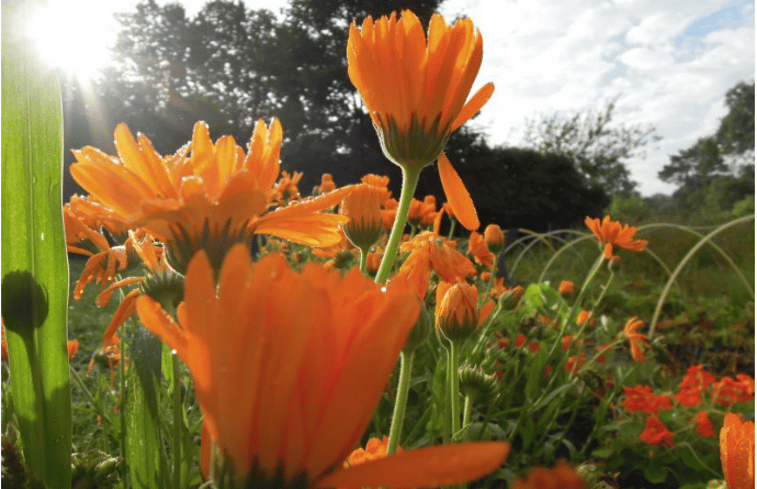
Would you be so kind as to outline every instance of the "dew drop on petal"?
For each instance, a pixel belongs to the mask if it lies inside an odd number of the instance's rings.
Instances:
[[[386,290],[387,290],[385,286],[383,287],[381,287],[381,292],[386,292]]]
[[[171,349],[170,352],[171,355],[175,355],[177,354],[177,350],[175,349]]]

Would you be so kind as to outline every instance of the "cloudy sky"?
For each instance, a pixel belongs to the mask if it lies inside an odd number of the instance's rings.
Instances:
[[[474,89],[488,81],[495,81],[495,93],[474,123],[484,130],[491,144],[518,145],[521,141],[526,120],[557,113],[565,115],[599,109],[609,100],[617,97],[615,123],[629,125],[653,125],[663,140],[646,148],[646,158],[636,158],[627,164],[643,195],[672,192],[675,188],[660,181],[656,174],[669,160],[669,156],[689,147],[699,138],[712,134],[727,111],[724,105],[724,93],[737,82],[754,80],[754,2],[743,0],[528,0],[446,0],[441,11],[449,21],[461,14],[469,16],[480,29],[484,38],[484,60]],[[51,4],[60,3],[60,10],[53,17],[57,26],[73,24],[60,20],[73,13],[81,22],[81,11],[91,16],[80,48],[66,51],[87,54],[87,63],[96,58],[94,48],[104,50],[105,42],[92,43],[92,38],[107,39],[113,11],[131,11],[138,0],[78,0],[81,5],[91,3],[91,8],[73,9],[64,0],[51,0]],[[287,0],[244,0],[250,8],[267,8],[277,13]],[[57,36],[52,28],[43,27],[38,31],[49,32],[55,46],[61,47],[60,38],[72,42],[76,31],[68,28]],[[188,15],[194,15],[207,0],[183,0]],[[157,0],[162,5],[170,0]]]

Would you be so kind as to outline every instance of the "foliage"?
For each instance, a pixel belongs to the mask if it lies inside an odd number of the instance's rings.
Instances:
[[[628,195],[637,184],[631,180],[623,161],[639,154],[642,147],[660,140],[653,127],[640,125],[611,127],[616,98],[606,102],[603,108],[598,111],[578,112],[572,115],[564,116],[558,113],[527,121],[523,139],[527,146],[543,153],[555,153],[565,155],[574,161],[581,175],[587,179],[590,186],[603,188],[609,195],[620,194]]]

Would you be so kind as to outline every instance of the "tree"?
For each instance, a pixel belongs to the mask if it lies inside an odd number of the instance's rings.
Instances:
[[[553,153],[566,155],[573,161],[581,175],[593,186],[601,186],[609,195],[618,194],[629,195],[636,185],[623,161],[640,154],[640,149],[652,142],[660,141],[660,137],[654,134],[655,128],[651,126],[636,125],[611,127],[616,98],[607,102],[601,111],[579,112],[566,117],[557,113],[537,119],[527,120],[523,139],[526,145],[542,153]]]

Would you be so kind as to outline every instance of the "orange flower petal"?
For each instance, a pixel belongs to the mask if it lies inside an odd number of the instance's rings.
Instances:
[[[494,84],[490,82],[479,89],[469,100],[464,106],[452,124],[451,131],[452,133],[478,112],[489,99],[493,93],[494,89]]]
[[[359,488],[364,486],[377,487],[381,486],[396,487],[438,487],[467,482],[481,477],[491,472],[503,463],[509,453],[510,445],[505,442],[478,442],[474,443],[443,445],[396,453],[387,457],[370,461],[331,473],[316,482],[315,487],[330,487]]]
[[[443,152],[438,159],[438,163],[439,173],[443,188],[448,201],[453,210],[455,216],[464,227],[470,231],[474,231],[480,227],[480,224],[474,204],[463,182]]]

